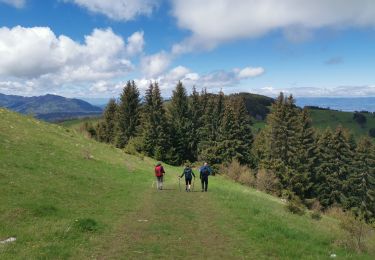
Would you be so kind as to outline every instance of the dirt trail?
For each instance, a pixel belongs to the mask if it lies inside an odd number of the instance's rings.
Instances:
[[[99,253],[93,258],[102,259],[183,259],[231,259],[238,255],[236,241],[241,238],[228,237],[223,231],[225,227],[219,225],[215,219],[223,212],[215,206],[214,198],[210,192],[200,192],[200,185],[199,178],[195,181],[195,192],[185,192],[183,183],[181,179],[181,192],[179,191],[177,173],[171,173],[166,176],[165,189],[159,192],[155,188],[144,191],[143,200],[136,211],[123,218],[122,224],[115,232],[113,238],[106,242]]]

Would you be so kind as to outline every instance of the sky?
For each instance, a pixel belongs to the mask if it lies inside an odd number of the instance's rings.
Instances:
[[[29,96],[51,93],[69,97],[102,98],[117,97],[127,80],[134,80],[143,94],[149,83],[157,80],[164,96],[169,97],[178,81],[182,81],[189,93],[194,85],[199,90],[203,88],[215,93],[221,90],[225,93],[248,92],[276,96],[282,91],[298,97],[366,97],[375,96],[375,0],[369,0],[188,0],[0,0],[0,93]]]

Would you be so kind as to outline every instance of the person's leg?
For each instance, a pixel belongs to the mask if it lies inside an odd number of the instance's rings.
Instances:
[[[186,184],[185,189],[187,192],[188,190],[188,179],[185,178],[185,186]]]
[[[187,179],[187,191],[191,192],[190,191],[191,183],[191,179]]]
[[[207,193],[208,185],[208,176],[206,176],[205,179],[205,190]]]
[[[163,176],[161,176],[160,179],[160,188],[162,191],[163,187]]]
[[[204,178],[202,175],[201,179],[202,191],[203,193],[204,190]]]
[[[160,179],[159,178],[161,177],[156,177],[157,188],[159,191],[160,187]]]

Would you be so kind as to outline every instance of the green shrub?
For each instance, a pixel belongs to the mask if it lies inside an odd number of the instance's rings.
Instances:
[[[292,213],[295,214],[299,215],[301,216],[305,214],[305,207],[301,202],[301,201],[297,199],[292,199],[294,200],[289,200],[286,206],[287,210]]]
[[[75,220],[75,227],[82,232],[93,232],[98,230],[98,226],[97,222],[93,219],[89,218],[82,218],[84,219],[79,219]]]
[[[310,214],[311,218],[315,220],[320,220],[322,217],[320,211],[312,211]]]
[[[277,194],[280,189],[279,188],[280,184],[278,179],[274,173],[272,171],[264,169],[260,169],[257,173],[256,180],[256,188],[267,193],[272,194]]]

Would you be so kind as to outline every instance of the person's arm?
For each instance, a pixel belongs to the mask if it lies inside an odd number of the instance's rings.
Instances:
[[[161,166],[161,173],[165,174],[164,168],[165,167]]]
[[[185,169],[180,177],[181,179],[185,174]]]
[[[199,177],[201,180],[202,174],[202,170],[201,167],[199,171],[200,175]]]

